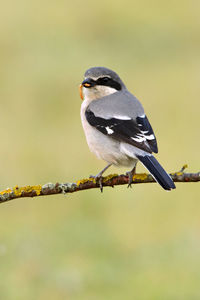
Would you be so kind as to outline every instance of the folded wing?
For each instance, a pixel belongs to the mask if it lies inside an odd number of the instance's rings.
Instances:
[[[135,120],[129,117],[131,116],[114,116],[109,118],[104,119],[104,118],[97,115],[88,107],[85,113],[86,118],[90,125],[94,127],[101,132],[106,135],[108,135],[113,138],[132,145],[149,153],[155,152],[156,153],[158,152],[157,143],[153,130],[149,122],[147,117],[145,115],[137,116]]]

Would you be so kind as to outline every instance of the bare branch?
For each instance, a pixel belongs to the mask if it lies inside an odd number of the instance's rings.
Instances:
[[[0,192],[0,203],[12,200],[13,199],[27,197],[33,197],[46,195],[61,194],[71,193],[88,189],[99,188],[99,184],[92,177],[87,179],[78,180],[78,181],[74,183],[49,183],[42,185],[28,186],[20,187],[16,186],[13,188],[8,188]],[[188,165],[184,165],[182,169],[178,172],[172,173],[170,174],[174,182],[200,182],[200,172],[196,173],[184,173],[184,171],[187,166]],[[105,177],[103,177],[103,186],[105,187],[110,186],[108,187],[113,187],[117,185],[121,185],[128,184],[129,179],[127,175],[112,174]],[[133,177],[133,184],[144,183],[151,183],[155,182],[154,178],[150,174],[142,173],[140,174],[135,174]]]

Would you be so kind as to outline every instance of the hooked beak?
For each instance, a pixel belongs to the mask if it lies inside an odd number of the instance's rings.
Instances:
[[[93,87],[95,85],[95,81],[89,78],[86,78],[82,83],[82,85],[81,83],[79,87],[80,95],[81,99],[84,100],[83,91],[82,89],[83,87],[88,88]]]
[[[96,83],[93,79],[89,78],[86,78],[81,84],[79,87],[80,95],[81,99],[84,100],[83,92],[82,89],[83,87],[88,88],[94,87],[96,84]]]
[[[82,88],[83,88],[83,85],[81,84],[80,83],[79,90],[81,100],[84,100]]]
[[[82,82],[82,86],[86,87],[84,88],[89,88],[94,86],[95,84],[94,80],[91,79],[91,78],[87,78]]]

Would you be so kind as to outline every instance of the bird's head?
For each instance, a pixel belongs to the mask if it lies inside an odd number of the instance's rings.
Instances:
[[[80,86],[80,95],[82,100],[85,99],[92,100],[104,97],[119,91],[126,88],[124,84],[117,74],[113,71],[109,69],[102,67],[94,67],[87,70],[84,75],[84,79]]]

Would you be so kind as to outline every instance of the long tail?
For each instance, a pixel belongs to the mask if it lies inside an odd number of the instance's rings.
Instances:
[[[149,171],[157,182],[166,190],[169,190],[177,188],[171,178],[166,172],[153,155],[148,155],[144,156],[136,156]]]

